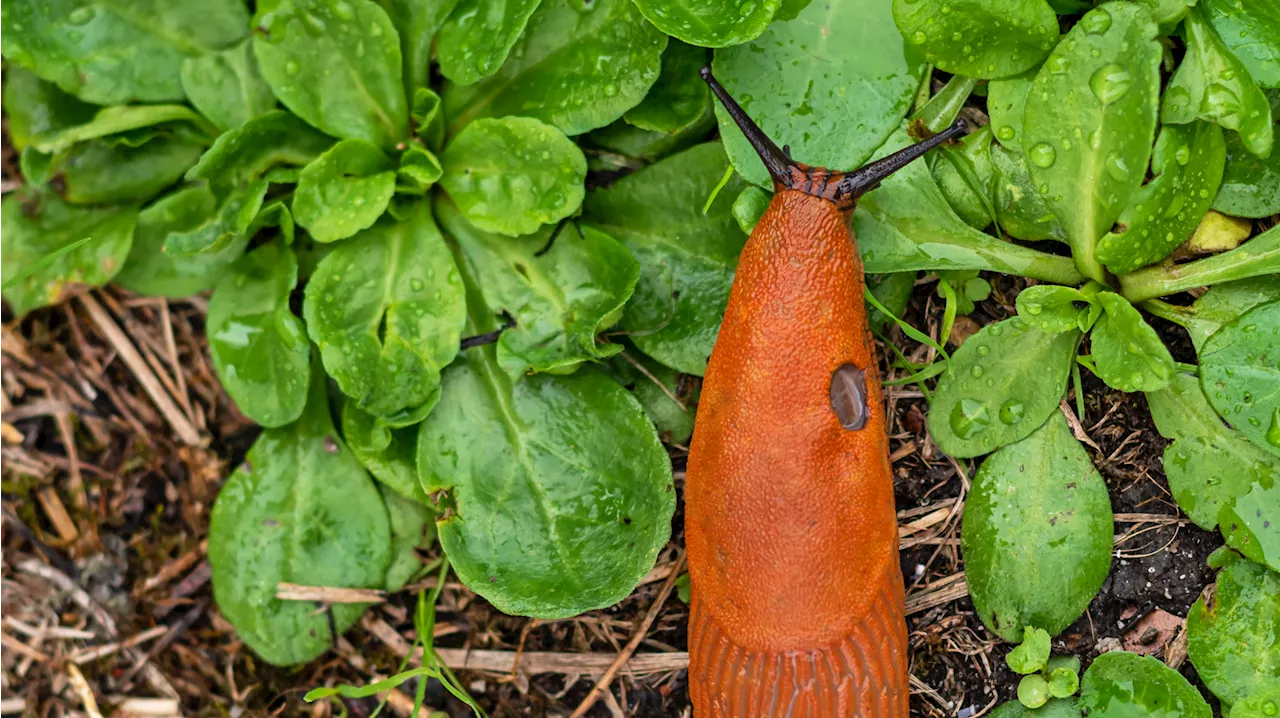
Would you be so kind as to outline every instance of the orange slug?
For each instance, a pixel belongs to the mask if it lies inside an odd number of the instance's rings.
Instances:
[[[787,716],[792,718],[854,716],[889,718],[908,715],[907,635],[894,501],[881,388],[865,311],[863,267],[847,222],[858,197],[929,149],[964,132],[962,120],[933,137],[850,173],[798,164],[769,140],[704,67],[701,74],[766,164],[777,191],[742,252],[721,328],[705,375],[687,469],[685,537],[692,590],[689,683],[695,718]]]

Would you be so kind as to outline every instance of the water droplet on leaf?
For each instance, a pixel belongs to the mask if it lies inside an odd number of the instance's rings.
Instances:
[[[1047,143],[1039,143],[1030,149],[1028,156],[1032,163],[1041,168],[1047,168],[1052,166],[1056,159],[1056,151],[1054,147]]]

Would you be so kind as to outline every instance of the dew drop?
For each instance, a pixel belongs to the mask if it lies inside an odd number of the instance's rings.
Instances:
[[[958,403],[952,411],[949,423],[954,433],[962,439],[968,439],[989,426],[990,420],[986,406],[982,403],[973,399],[964,399]]]
[[[1053,74],[1062,74],[1066,72],[1068,68],[1068,59],[1064,56],[1053,56],[1046,63],[1046,68]]]
[[[293,60],[286,61],[285,70],[288,75],[297,75],[300,69],[298,63]]]
[[[988,356],[991,350],[989,346],[982,345],[977,347],[976,351],[979,356],[982,357]]]
[[[1131,74],[1121,65],[1117,63],[1109,63],[1094,73],[1090,80],[1090,87],[1095,96],[1104,104],[1111,104],[1125,95],[1132,84]]]
[[[67,20],[70,24],[79,26],[88,23],[94,16],[95,12],[92,7],[85,6],[77,9],[72,12],[67,16]]]
[[[417,292],[422,292],[425,288],[425,284],[423,280],[416,278],[410,280],[410,287],[412,291]]]
[[[1186,145],[1180,145],[1174,152],[1174,160],[1181,166],[1187,165],[1190,159],[1190,148]]]
[[[1016,133],[1015,129],[1011,126],[1005,125],[999,128],[996,133],[999,139],[1007,141],[1011,140],[1015,137]]]
[[[915,44],[922,44],[927,41],[927,36],[924,32],[920,31],[916,31],[912,36],[912,42]]]
[[[1092,34],[1098,34],[1107,31],[1111,26],[1112,22],[1112,18],[1109,12],[1102,8],[1098,8],[1088,13],[1081,19],[1080,24],[1087,33]]]
[[[1130,175],[1130,169],[1124,159],[1116,152],[1110,152],[1105,161],[1105,165],[1108,173],[1112,178],[1118,181],[1124,181],[1128,179]]]
[[[980,378],[984,373],[983,367],[979,365],[976,365],[971,368],[970,373],[972,377],[976,378]]]
[[[1047,168],[1052,166],[1056,159],[1056,151],[1054,147],[1047,143],[1039,143],[1030,149],[1028,155],[1033,164],[1042,168]]]
[[[1018,422],[1022,419],[1025,412],[1025,407],[1023,403],[1015,400],[1008,400],[1002,404],[998,414],[1001,422],[1007,425],[1012,425]]]

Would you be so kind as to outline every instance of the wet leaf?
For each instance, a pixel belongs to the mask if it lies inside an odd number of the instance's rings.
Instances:
[[[731,211],[743,232],[749,235],[765,212],[772,199],[772,194],[754,185],[749,185],[740,192],[735,200]]]
[[[1133,3],[1110,2],[1090,11],[1074,26],[1038,72],[1030,90],[1023,123],[1023,144],[1032,178],[1065,229],[1077,267],[1088,277],[1102,282],[1107,278],[1095,254],[1095,244],[1112,226],[1141,184],[1151,151],[1158,110],[1161,47],[1155,40],[1157,29],[1146,11]]]
[[[659,550],[668,542],[674,500],[670,462],[639,402],[612,379],[592,368],[568,377],[542,374],[512,379],[499,364],[495,346],[469,348],[445,373],[441,401],[422,425],[418,446],[418,463],[425,492],[447,491],[437,525],[441,542],[461,580],[504,613],[557,619],[610,605],[628,595],[653,565]],[[493,309],[473,304],[467,332],[474,334],[494,330]]]
[[[759,37],[767,28],[782,4],[781,0],[740,3],[736,0],[637,0],[637,4],[644,16],[660,30],[685,42],[702,47],[723,48],[741,44]]]
[[[399,35],[403,65],[402,73],[406,96],[411,102],[419,90],[428,88],[429,73],[435,37],[439,29],[460,0],[378,0]]]
[[[1237,559],[1218,572],[1215,590],[1205,593],[1189,610],[1186,623],[1187,637],[1187,652],[1204,684],[1225,704],[1237,703],[1272,680],[1280,678],[1280,574],[1254,563]]]
[[[1016,301],[1018,315],[1029,324],[1043,332],[1056,333],[1080,329],[1080,314],[1089,311],[1087,305],[1094,301],[1076,288],[1053,285],[1037,285],[1025,288],[1018,295]]]
[[[1067,239],[1062,225],[1032,180],[1026,158],[1018,150],[1012,150],[1000,145],[993,145],[990,151],[993,173],[993,201],[1000,226],[1005,233],[1019,239],[1034,241],[1050,239],[1066,243]]]
[[[1048,334],[1035,328],[1018,316],[988,325],[969,339],[952,355],[950,367],[938,382],[929,413],[930,432],[940,449],[957,458],[979,456],[1027,437],[1055,412],[1063,395],[1079,335],[1077,330]],[[1012,631],[1020,631],[1026,622],[1008,627]]]
[[[1280,707],[1280,678],[1273,678],[1261,685],[1243,699],[1231,706],[1230,718],[1272,718],[1278,711],[1276,707]]]
[[[1271,483],[1255,482],[1246,493],[1224,507],[1219,515],[1219,525],[1227,545],[1234,548],[1253,561],[1270,568],[1274,571],[1280,571],[1280,479],[1280,472],[1272,477]],[[1275,434],[1280,435],[1280,408],[1273,415],[1273,426],[1277,427]],[[1275,654],[1280,657],[1280,646]]]
[[[1204,121],[1186,125],[1165,125],[1161,130],[1152,156],[1151,169],[1155,177],[1135,193],[1129,204],[1117,218],[1115,228],[1098,241],[1097,257],[1112,273],[1123,274],[1166,258],[1192,234],[1207,211],[1220,183],[1225,159],[1225,147],[1220,127]]]
[[[210,300],[206,329],[213,363],[222,384],[243,414],[266,427],[280,427],[296,420],[302,414],[307,398],[310,347],[303,324],[290,310],[289,297],[297,282],[297,263],[290,249],[278,241],[259,247],[238,260],[218,284]]]
[[[54,304],[109,282],[121,268],[130,250],[138,210],[136,206],[110,207],[76,207],[65,203],[51,192],[38,193],[25,189],[6,195],[0,205],[1,228],[0,237],[4,289],[3,297],[19,317],[34,309]]]
[[[82,143],[62,156],[54,158],[53,171],[60,174],[63,184],[62,194],[67,201],[76,204],[110,204],[140,202],[152,198],[178,181],[199,158],[204,150],[202,144],[171,137],[157,137],[138,147],[97,139]]]
[[[1241,433],[1262,447],[1280,456],[1280,419],[1276,413],[1280,406],[1280,301],[1272,301],[1253,308],[1226,324],[1204,342],[1199,351],[1201,383],[1210,402],[1222,417]]]
[[[184,95],[178,74],[182,59],[222,49],[244,37],[248,31],[248,13],[240,0],[211,0],[194,5],[156,0],[136,0],[124,4],[100,0],[12,0],[6,3],[2,17],[4,57],[29,69],[85,101],[105,105],[182,100]]]
[[[395,190],[396,166],[378,147],[362,140],[344,140],[337,143],[301,170],[292,206],[293,215],[298,224],[305,228],[317,242],[330,242],[347,238],[371,226],[383,213]]]
[[[729,165],[721,144],[706,142],[621,179],[607,188],[590,192],[584,204],[584,221],[621,241],[640,264],[640,277],[622,320],[622,327],[641,351],[679,372],[702,376],[716,338],[740,252],[747,239],[730,213],[735,196],[746,184],[735,175],[721,191],[706,214],[702,214],[705,202]]]
[[[1200,118],[1237,132],[1246,149],[1260,158],[1269,157],[1273,143],[1273,121],[1267,97],[1253,81],[1243,63],[1230,52],[1205,16],[1205,10],[1194,8],[1186,19],[1187,53],[1166,87],[1161,114],[1165,123],[1184,124]]]
[[[534,234],[511,238],[484,232],[468,223],[453,204],[443,200],[436,203],[441,223],[468,260],[487,305],[512,317],[516,325],[505,330],[497,344],[497,361],[512,378],[529,371],[572,372],[581,362],[608,358],[622,349],[621,345],[596,341],[597,335],[614,325],[621,316],[623,306],[634,290],[640,272],[636,261],[622,244],[595,228],[566,224],[553,240],[551,227]]]
[[[1201,0],[1200,6],[1228,49],[1238,58],[1258,85],[1269,88],[1280,88],[1280,6],[1266,0]]]
[[[163,251],[168,254],[177,257],[216,253],[244,239],[263,206],[269,183],[265,180],[259,179],[242,188],[229,189],[219,199],[218,209],[201,224],[170,232],[166,238]]]
[[[342,408],[341,423],[343,436],[356,457],[377,480],[406,498],[425,502],[427,498],[419,483],[416,468],[416,439],[418,431],[418,424],[394,429],[373,415],[361,410],[351,401],[345,401]]]
[[[111,137],[113,141],[133,147],[140,146],[165,131],[185,130],[183,137],[187,139],[216,137],[219,131],[202,117],[184,105],[135,105],[102,108],[87,122],[40,135],[32,139],[31,146],[42,153],[57,154],[89,140]]]
[[[1076,700],[1072,698],[1051,698],[1046,704],[1036,709],[1029,709],[1016,700],[1011,700],[1000,705],[990,714],[991,718],[1081,718],[1081,712]]]
[[[387,568],[384,589],[390,593],[400,591],[423,567],[423,563],[415,548],[430,549],[435,540],[434,511],[423,502],[409,499],[381,484],[379,488],[388,514],[391,543],[390,548],[390,562]]]
[[[1181,23],[1198,0],[1137,0],[1138,3],[1146,8],[1159,27],[1160,34],[1168,36],[1173,34],[1180,22]]]
[[[1156,659],[1122,651],[1114,651],[1097,656],[1083,677],[1080,704],[1089,718],[1134,718],[1150,716],[1161,718],[1211,718],[1212,711],[1197,690],[1175,670]]]
[[[55,133],[66,128],[88,123],[93,117],[98,108],[83,102],[16,64],[10,64],[5,70],[3,93],[3,109],[8,121],[8,134],[13,147],[20,151],[38,136]]]
[[[1059,35],[1057,18],[1051,7],[1043,0],[893,0],[894,20],[905,39],[924,53],[926,60],[946,72],[984,79],[1013,76],[1036,66],[1057,43]]]
[[[1212,205],[1214,209],[1232,216],[1254,218],[1266,217],[1280,212],[1280,152],[1274,152],[1266,159],[1261,159],[1247,149],[1236,132],[1226,136],[1226,164],[1221,185]],[[1272,109],[1273,127],[1273,136],[1280,136],[1280,90],[1267,92]]]
[[[1119,277],[1123,293],[1132,303],[1224,282],[1280,273],[1280,229],[1272,227],[1232,250],[1184,264],[1161,264]]]
[[[698,394],[696,390],[683,390],[687,378],[632,349],[609,360],[608,367],[615,379],[632,393],[644,408],[647,415],[657,428],[661,439],[666,443],[687,445],[693,431],[696,401]]]
[[[1280,301],[1280,286],[1269,276],[1216,284],[1192,304],[1191,311],[1178,319],[1179,323],[1186,328],[1197,353],[1201,351],[1205,341],[1223,326],[1254,307],[1270,301]]]
[[[465,313],[462,285],[446,245],[424,201],[419,203],[402,222],[387,214],[369,229],[338,246],[319,263],[306,288],[303,313],[311,339],[319,346],[326,370],[355,405],[395,427],[418,422],[438,398],[440,372],[457,354]]]
[[[506,60],[511,49],[525,28],[529,19],[542,0],[460,0],[441,29],[437,49],[437,59],[443,76],[461,85],[469,85],[496,72]]]
[[[180,75],[185,94],[196,109],[221,129],[230,130],[273,109],[276,104],[275,97],[260,73],[249,39],[224,51],[183,59]]]
[[[248,232],[218,252],[185,256],[174,256],[164,252],[164,242],[171,232],[184,231],[204,223],[216,210],[216,200],[205,186],[192,186],[172,192],[141,211],[133,234],[133,241],[124,266],[114,279],[116,283],[144,296],[187,297],[214,287],[244,251],[249,239]]]
[[[240,638],[267,662],[282,666],[308,662],[329,650],[334,640],[330,627],[340,633],[350,628],[366,608],[361,604],[334,604],[319,612],[313,602],[283,601],[275,597],[278,582],[357,588],[384,588],[392,544],[387,511],[374,483],[340,439],[329,416],[323,372],[316,365],[305,412],[297,423],[263,432],[219,493],[210,518],[209,554],[214,593],[220,611],[236,628]]]
[[[1171,491],[1180,508],[1201,528],[1211,531],[1218,523],[1220,510],[1249,491],[1254,483],[1269,484],[1280,471],[1280,460],[1221,422],[1195,377],[1178,373],[1166,389],[1146,394],[1152,417],[1162,436],[1173,441],[1164,451],[1163,464]]]
[[[1102,585],[1110,569],[1113,522],[1107,487],[1082,446],[1075,440],[1062,413],[1055,409],[1041,427],[1022,440],[1004,447],[982,462],[967,500],[962,525],[962,546],[969,592],[979,616],[990,630],[1008,641],[1022,639],[1024,625],[1041,629],[1051,636],[1058,634],[1082,614]]]
[[[412,194],[422,195],[442,177],[443,169],[439,161],[433,153],[417,144],[411,144],[401,155],[397,175],[396,191]]]
[[[1095,299],[1104,309],[1091,334],[1093,356],[1099,378],[1115,389],[1126,392],[1157,391],[1167,386],[1174,375],[1174,360],[1155,330],[1144,320],[1138,310],[1119,294],[1103,291]]]
[[[996,140],[1006,149],[1022,152],[1021,138],[1026,102],[1033,81],[1037,73],[1037,69],[1031,69],[1022,73],[1003,78],[992,80],[988,83],[987,105],[990,121]]]
[[[902,37],[893,24],[891,0],[831,0],[809,4],[793,21],[773,23],[763,35],[750,42],[716,52],[713,64],[716,76],[756,122],[780,146],[788,144],[795,159],[807,164],[844,170],[860,166],[890,137],[906,113],[924,68],[916,54],[906,52]],[[773,188],[762,162],[728,115],[717,104],[716,113],[727,154],[741,175],[758,186]]]
[[[406,93],[402,83],[402,61],[398,34],[384,10],[371,0],[346,0],[327,2],[320,0],[280,0],[260,7],[253,23],[263,31],[255,34],[254,49],[262,74],[278,99],[296,115],[318,129],[341,139],[361,139],[389,150],[408,137],[408,113]]]
[[[608,162],[607,169],[614,169],[652,163],[705,141],[717,123],[712,106],[708,101],[699,117],[690,124],[671,132],[644,130],[620,120],[586,135],[588,143],[608,152],[618,154],[620,158],[607,158],[599,155],[588,158],[590,169],[598,169],[590,162]]]
[[[467,87],[449,83],[443,95],[449,135],[455,134],[475,118],[519,115],[535,118],[554,126],[571,136],[610,124],[639,103],[659,76],[662,53],[668,38],[647,22],[630,0],[594,0],[590,4],[568,0],[543,0],[504,64],[495,74]]]
[[[710,108],[711,99],[709,91],[698,72],[708,62],[709,54],[704,48],[690,46],[678,40],[670,40],[662,56],[662,69],[659,78],[641,103],[624,114],[624,118],[627,123],[644,130],[671,133],[691,125]]]
[[[957,150],[949,149],[933,159],[932,174],[939,188],[956,214],[969,225],[980,230],[991,224],[992,218],[988,209],[991,205],[994,175],[990,157],[990,150],[992,146],[992,133],[989,126],[981,128],[962,139]],[[970,179],[977,180],[977,187],[971,186]]]
[[[186,174],[187,180],[207,180],[215,189],[224,190],[230,188],[247,186],[274,168],[281,166],[305,166],[334,144],[334,140],[318,132],[287,111],[274,110],[256,117],[242,125],[219,136],[212,146]]]
[[[1029,626],[1024,629],[1022,642],[1008,653],[1005,657],[1006,662],[1013,671],[1020,674],[1031,674],[1042,670],[1048,661],[1051,648],[1051,638],[1047,632],[1039,628]]]
[[[509,117],[500,119],[482,119],[472,123],[453,139],[441,157],[443,172],[440,183],[470,222],[485,231],[514,236],[535,232],[544,224],[556,222],[574,213],[582,202],[587,168],[583,152],[559,130],[536,119],[525,117]]]

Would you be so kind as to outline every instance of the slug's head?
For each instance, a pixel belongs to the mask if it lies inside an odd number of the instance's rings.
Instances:
[[[796,190],[832,201],[843,211],[852,211],[859,197],[877,187],[881,181],[934,147],[965,133],[965,122],[959,119],[942,131],[930,138],[849,172],[832,171],[821,167],[812,167],[792,160],[788,150],[780,148],[764,133],[716,80],[709,66],[703,66],[700,74],[763,161],[777,190],[786,189]]]

